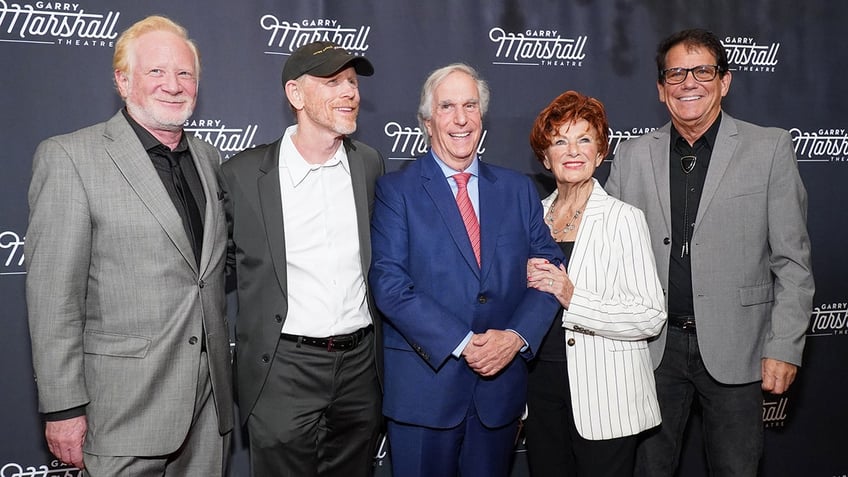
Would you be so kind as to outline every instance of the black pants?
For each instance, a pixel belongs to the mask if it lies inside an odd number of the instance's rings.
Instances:
[[[525,424],[528,463],[531,477],[625,477],[633,475],[637,435],[607,440],[586,440],[579,435],[574,422],[566,361],[537,361],[531,364],[528,385],[528,404],[529,414]]]
[[[249,432],[252,474],[256,477],[364,477],[372,475],[372,466],[381,419],[381,400],[374,359],[374,333],[369,333],[356,348],[345,351],[333,351],[287,341],[280,340],[267,381],[247,422]]]

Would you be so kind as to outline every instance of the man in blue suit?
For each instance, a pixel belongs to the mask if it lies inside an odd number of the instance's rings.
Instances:
[[[559,264],[563,258],[544,224],[538,195],[530,180],[519,173],[480,162],[476,155],[489,96],[487,84],[466,64],[453,64],[434,71],[424,84],[417,116],[431,146],[430,152],[400,172],[389,174],[378,180],[372,223],[372,265],[369,277],[378,308],[385,314],[384,335],[385,367],[385,391],[383,411],[387,418],[393,475],[407,477],[508,476],[518,419],[525,406],[527,360],[531,359],[559,307],[553,295],[526,288],[526,262],[529,257],[541,257]]]

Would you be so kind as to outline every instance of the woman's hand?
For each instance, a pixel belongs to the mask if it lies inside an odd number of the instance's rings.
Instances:
[[[549,293],[555,296],[563,307],[567,309],[573,296],[574,286],[569,277],[564,265],[556,266],[544,259],[538,258],[530,258],[527,263],[527,275],[528,287]]]

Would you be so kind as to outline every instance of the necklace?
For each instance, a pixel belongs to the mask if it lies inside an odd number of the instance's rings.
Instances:
[[[549,225],[552,235],[555,236],[564,233],[568,233],[572,231],[576,228],[576,222],[581,214],[583,209],[588,201],[588,197],[581,208],[578,208],[568,223],[561,229],[557,230],[554,226],[554,212],[557,205],[559,197],[556,199],[549,209],[545,217],[545,220]]]

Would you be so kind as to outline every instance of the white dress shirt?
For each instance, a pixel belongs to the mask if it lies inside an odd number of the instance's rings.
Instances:
[[[288,313],[281,332],[312,337],[326,337],[353,332],[372,323],[366,300],[366,286],[362,270],[353,191],[348,160],[345,149],[341,145],[333,156],[323,164],[309,164],[301,155],[291,140],[298,127],[294,125],[287,128],[280,149],[279,172],[286,247]]]

